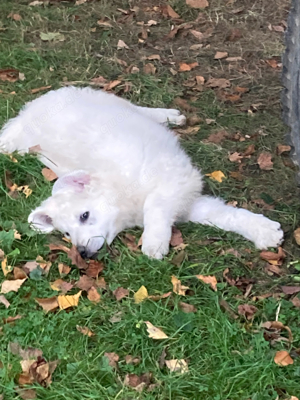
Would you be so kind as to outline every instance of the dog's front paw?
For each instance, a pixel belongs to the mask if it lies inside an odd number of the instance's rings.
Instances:
[[[252,239],[258,249],[266,249],[269,247],[278,247],[283,241],[283,236],[284,234],[279,223],[271,220],[261,215],[255,222],[253,228],[254,228],[253,237]]]
[[[156,239],[152,241],[146,240],[145,241],[143,236],[142,252],[146,255],[151,258],[158,259],[162,259],[169,251],[169,241],[159,241]]]

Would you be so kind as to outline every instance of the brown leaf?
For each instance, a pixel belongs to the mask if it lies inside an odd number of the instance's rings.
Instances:
[[[195,275],[198,279],[207,284],[209,284],[214,291],[217,291],[217,280],[215,276],[211,276]]]
[[[82,291],[79,291],[77,294],[73,295],[59,295],[57,298],[58,304],[60,309],[63,310],[71,307],[75,307],[78,306],[79,299],[81,295]]]
[[[278,67],[278,63],[277,60],[273,59],[269,59],[267,60],[266,61],[266,62],[271,68],[276,69]]]
[[[173,19],[179,19],[180,17],[174,10],[170,5],[163,5],[165,6],[161,6],[161,11],[165,17],[169,17]]]
[[[281,290],[282,290],[284,294],[291,295],[296,294],[294,293],[299,293],[300,291],[300,286],[281,286]]]
[[[297,244],[300,245],[300,227],[295,230],[293,236],[294,234],[294,238]]]
[[[123,82],[120,80],[115,80],[108,83],[109,84],[104,85],[103,89],[106,91],[110,91],[111,90],[117,86],[121,83]]]
[[[209,6],[209,4],[207,0],[186,0],[186,4],[192,8],[201,9],[205,8]]]
[[[227,52],[223,52],[217,51],[214,57],[214,59],[218,60],[221,59],[225,58],[229,55],[228,54]]]
[[[140,357],[135,357],[131,355],[127,355],[126,354],[125,359],[126,364],[132,364],[136,365],[140,363],[141,361]]]
[[[139,392],[142,392],[144,388],[148,387],[149,386],[151,381],[152,375],[151,373],[145,373],[139,376],[135,374],[127,374],[125,377],[124,381],[124,385],[132,388]]]
[[[59,274],[62,276],[64,276],[68,274],[71,270],[71,268],[67,265],[63,263],[59,263],[58,266]]]
[[[113,368],[117,368],[118,367],[119,355],[113,352],[109,353],[110,352],[108,352],[104,353],[104,356],[107,357],[108,361],[109,361],[109,365]]]
[[[3,281],[1,288],[1,292],[0,293],[2,293],[4,294],[12,291],[17,292],[21,286],[26,280],[28,278],[23,278],[25,279],[9,280]]]
[[[90,82],[90,84],[97,86],[104,87],[107,83],[107,79],[106,79],[102,76],[97,76],[99,77],[92,78]]]
[[[267,275],[273,276],[271,275],[275,274],[279,276],[283,274],[282,268],[281,270],[278,266],[279,265],[266,264],[265,269],[265,271],[269,274]]]
[[[234,62],[243,61],[243,58],[239,56],[235,57],[227,57],[226,60],[228,62]]]
[[[34,389],[29,389],[17,388],[15,389],[19,396],[24,400],[32,400],[36,399],[37,395],[36,394],[36,390]],[[20,383],[20,376],[18,381],[21,386],[22,386],[22,383]],[[31,381],[31,379],[29,383],[33,383]],[[1,400],[1,396],[0,399]]]
[[[161,58],[159,54],[154,54],[149,56],[146,58],[149,60],[160,60]]]
[[[222,89],[230,87],[231,85],[229,80],[224,78],[209,78],[209,79],[206,84],[207,87],[215,88],[219,88]]]
[[[77,283],[76,282],[76,287],[77,287],[82,290],[87,291],[92,287],[95,286],[95,279],[92,278],[87,276],[88,275],[83,275],[83,277],[82,275]]]
[[[205,39],[205,35],[201,32],[193,29],[190,29],[189,32],[191,34],[199,41],[201,42],[202,41]]]
[[[52,181],[58,178],[56,174],[51,169],[47,168],[43,168],[42,170],[42,174],[45,178],[48,181]]]
[[[230,30],[226,37],[227,42],[228,41],[232,41],[233,42],[238,40],[242,37],[242,33],[240,29],[236,28],[235,28],[231,30]]]
[[[10,304],[8,300],[6,299],[4,295],[0,295],[0,303],[2,303],[7,309],[10,305]]]
[[[156,340],[159,340],[168,338],[168,337],[162,330],[158,328],[153,325],[149,321],[145,321],[146,326],[147,324],[147,329],[149,338],[152,338]]]
[[[20,319],[24,317],[21,315],[17,315],[13,317],[11,317],[3,318],[3,323],[6,324],[15,322],[15,321]]]
[[[239,316],[235,314],[229,305],[226,301],[227,300],[221,299],[219,301],[220,307],[226,311],[233,319],[237,319],[238,317]]]
[[[274,362],[278,365],[282,367],[285,366],[293,364],[293,359],[292,359],[287,351],[277,351],[274,358]]]
[[[89,266],[86,261],[82,258],[76,247],[76,246],[73,245],[71,249],[68,249],[66,246],[59,246],[59,250],[60,249],[67,252],[68,257],[71,261],[73,265],[77,266],[79,269],[83,269],[86,270]],[[62,249],[62,247],[63,247],[68,250],[67,251]],[[51,243],[49,246],[49,247],[51,251]]]
[[[113,26],[109,22],[102,19],[100,20],[98,20],[97,23],[99,26],[104,27],[112,28]]]
[[[179,128],[177,128],[175,129],[176,133],[177,133],[181,135],[190,135],[195,134],[199,131],[200,127],[201,126],[191,126],[185,129]]]
[[[183,302],[179,302],[178,304],[180,309],[185,313],[197,312],[197,308],[193,305]]]
[[[27,277],[27,276],[23,269],[22,269],[18,267],[14,267],[13,271],[14,277],[15,280],[20,279],[26,279]]]
[[[22,19],[21,15],[15,13],[11,13],[6,17],[12,19],[16,21],[21,21]]]
[[[35,298],[35,300],[43,309],[43,310],[47,312],[52,311],[59,307],[59,306],[56,295],[52,297],[48,298]]]
[[[228,133],[224,130],[222,130],[215,133],[210,134],[210,136],[205,140],[208,142],[218,144],[220,143],[228,137]]]
[[[257,162],[261,170],[269,170],[273,169],[272,154],[268,152],[262,152],[259,156]]]
[[[88,294],[87,296],[90,301],[94,303],[97,303],[101,301],[101,295],[100,295],[95,287],[93,287],[88,290]]]
[[[187,373],[188,371],[188,366],[187,362],[183,359],[173,359],[171,360],[165,360],[165,363],[170,372],[177,372],[181,374]]]
[[[243,157],[240,153],[236,152],[233,153],[228,156],[229,161],[234,162],[236,162],[241,163],[241,159],[243,159]]]
[[[85,326],[85,327],[77,325],[76,324],[76,329],[81,333],[86,336],[91,337],[95,335],[96,334],[92,332],[89,328]]]
[[[268,262],[273,265],[281,265],[282,263],[282,259],[285,258],[285,255],[282,249],[282,247],[278,247],[278,252],[276,253],[269,251],[263,251],[260,253],[260,257]]]
[[[293,336],[291,330],[288,326],[285,326],[282,322],[278,321],[268,321],[264,323],[261,326],[266,329],[272,331],[279,332],[282,330],[286,330],[288,333],[289,338],[288,339],[288,340],[291,344],[293,340]],[[266,337],[264,338],[267,340],[268,340]]]
[[[255,317],[254,316],[257,311],[257,309],[255,306],[247,304],[243,304],[245,305],[239,305],[238,308],[238,314],[244,316],[249,320],[250,320]]]
[[[289,152],[290,152],[291,148],[291,146],[287,145],[277,145],[277,154],[278,156],[282,154],[282,153]]]
[[[117,49],[120,50],[118,49],[122,49],[124,48],[129,49],[128,45],[122,40],[119,40],[117,44]]]
[[[129,290],[127,289],[122,288],[124,287],[119,287],[113,291],[114,296],[116,297],[117,301],[119,301],[125,297],[127,297],[129,294]]]
[[[229,268],[226,268],[223,272],[223,276],[226,280],[228,284],[229,283],[231,286],[235,286],[236,282],[236,281],[228,276],[229,270]]]
[[[182,98],[178,97],[174,99],[174,104],[176,105],[185,111],[190,112],[194,112],[198,111],[196,107],[190,105],[186,100]]]
[[[156,71],[156,67],[151,63],[148,63],[144,65],[143,70],[144,73],[147,74],[155,75]]]
[[[123,236],[125,237],[121,237],[121,241],[132,251],[134,252],[139,251],[139,244],[136,244],[136,237],[133,235],[129,233],[127,233]]]
[[[102,262],[95,260],[90,260],[88,266],[88,267],[85,272],[88,277],[97,278],[99,274],[103,271],[104,267],[104,265]]]
[[[199,65],[198,62],[188,63],[183,62],[179,63],[179,71],[182,72],[190,71]]]
[[[64,281],[61,279],[57,279],[57,280],[50,284],[52,290],[56,291],[60,291],[64,293],[66,293],[73,288],[74,285],[72,283]]]
[[[19,78],[19,71],[15,69],[11,68],[7,68],[9,69],[0,69],[0,81],[7,81],[12,83],[16,82]]]
[[[169,297],[172,293],[173,292],[167,292],[169,293],[165,293],[161,295],[149,295],[148,298],[154,301],[158,301],[165,298]]]
[[[170,245],[174,247],[176,246],[180,246],[178,245],[183,244],[183,240],[181,231],[175,227],[172,227],[172,235],[170,241]]]
[[[295,307],[300,308],[300,299],[298,297],[294,297],[294,298],[290,300],[293,304]]]
[[[176,277],[173,275],[171,279],[171,280],[173,287],[173,292],[179,295],[181,295],[185,296],[186,295],[186,291],[190,288],[189,287],[181,285],[181,281]]]
[[[43,353],[40,349],[29,347],[25,349],[24,349],[16,342],[9,342],[8,347],[8,351],[13,354],[16,355],[20,356],[23,360],[34,360],[38,358],[38,357],[42,357]]]
[[[49,85],[48,86],[38,87],[40,88],[35,88],[31,90],[30,91],[31,94],[35,94],[40,92],[43,91],[50,89],[53,86]]]
[[[51,384],[52,380],[52,375],[59,361],[54,361],[47,363],[45,359],[41,357],[38,357],[37,360],[28,361],[28,360],[21,361],[22,370],[24,375],[30,378],[32,382],[38,382],[42,387],[47,387]]]

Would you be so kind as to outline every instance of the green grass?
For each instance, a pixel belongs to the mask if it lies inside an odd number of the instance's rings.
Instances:
[[[49,284],[59,277],[57,262],[71,263],[63,252],[53,263],[49,275],[38,280],[28,279],[17,293],[11,292],[6,296],[12,305],[7,309],[0,303],[0,320],[19,314],[24,317],[13,324],[0,324],[0,391],[6,400],[16,399],[17,374],[21,372],[20,359],[7,351],[8,342],[19,342],[22,347],[42,348],[46,360],[60,360],[49,389],[35,385],[38,398],[43,400],[120,399],[268,400],[285,399],[300,394],[300,362],[294,349],[300,348],[299,312],[284,295],[254,301],[253,297],[267,292],[280,293],[280,285],[293,283],[298,273],[293,268],[285,269],[288,263],[299,259],[300,253],[293,240],[293,230],[299,226],[299,201],[293,170],[285,166],[282,157],[276,156],[276,146],[284,140],[285,127],[281,124],[279,107],[274,105],[274,97],[279,98],[278,77],[268,70],[251,78],[246,85],[252,89],[244,101],[248,105],[261,102],[266,105],[251,116],[236,106],[220,102],[211,90],[198,93],[191,92],[181,84],[191,75],[219,75],[220,71],[212,56],[215,50],[224,49],[223,32],[217,29],[210,48],[202,50],[196,57],[201,67],[195,72],[171,76],[168,61],[192,61],[196,56],[187,49],[194,42],[189,36],[167,43],[164,39],[172,23],[145,8],[151,4],[139,3],[138,21],[159,20],[158,26],[150,29],[150,47],[138,43],[138,34],[141,29],[135,22],[115,23],[109,31],[97,26],[97,20],[106,17],[116,20],[123,15],[116,8],[128,9],[127,1],[93,1],[78,7],[69,2],[54,3],[47,6],[29,7],[27,1],[6,1],[0,3],[0,43],[0,68],[15,67],[25,74],[26,80],[13,83],[0,82],[0,125],[16,114],[25,102],[38,96],[29,94],[31,89],[49,85],[58,89],[64,81],[80,81],[84,86],[94,77],[101,75],[110,80],[120,77],[132,85],[129,93],[123,93],[123,85],[116,88],[116,92],[138,104],[160,107],[171,106],[175,97],[197,96],[193,103],[203,121],[199,133],[182,139],[182,144],[194,162],[206,173],[221,169],[228,178],[220,184],[207,178],[205,191],[248,206],[252,211],[261,212],[252,200],[263,198],[274,203],[275,209],[263,213],[282,223],[286,234],[285,249],[287,253],[283,276],[266,276],[264,265],[253,245],[236,235],[208,227],[187,224],[179,227],[187,244],[184,260],[177,266],[173,264],[174,250],[162,261],[150,260],[139,253],[133,253],[117,238],[113,244],[113,254],[106,249],[100,253],[105,265],[103,275],[108,285],[100,303],[94,305],[83,295],[76,309],[45,314],[35,301],[36,297],[49,297],[55,295]],[[27,222],[28,213],[50,194],[51,186],[41,175],[42,164],[33,156],[17,157],[17,164],[7,156],[0,155],[0,225],[2,232],[16,228],[22,235],[22,240],[3,241],[0,246],[8,257],[9,265],[20,266],[40,255],[46,259],[50,256],[47,244],[53,240],[53,236],[38,235],[30,230]],[[280,305],[279,320],[292,329],[294,340],[290,347],[284,342],[271,346],[264,338],[260,323],[274,319]],[[176,275],[190,290],[184,299],[177,295],[155,302],[148,300],[140,304],[134,304],[133,294],[144,284],[150,294],[162,294],[171,291],[171,275]],[[242,182],[231,179],[229,173],[239,167],[228,160],[228,152],[242,151],[251,143],[255,144],[256,152],[246,163]],[[123,385],[125,375],[131,373],[140,374],[151,371],[155,385],[154,391],[139,393]],[[253,321],[247,321],[242,317],[234,319],[220,308],[219,301],[223,297],[235,313],[239,304],[253,304],[259,309]],[[233,277],[256,278],[249,298],[244,299],[240,290],[227,284],[223,277],[224,268],[229,268]],[[255,137],[242,142],[226,140],[221,146],[203,142],[212,132],[221,129]],[[182,375],[168,372],[166,367],[159,368],[159,358],[165,348],[168,358],[188,359],[189,373]],[[27,199],[22,193],[16,200],[9,197],[4,182],[4,171],[10,171],[12,180],[19,185],[29,185],[33,192]],[[256,164],[257,156],[261,150],[271,151],[274,156],[274,171],[261,172]],[[165,62],[154,61],[158,71],[155,77],[143,74],[143,57],[158,53]],[[273,362],[275,351],[284,349],[291,350],[295,363],[282,369]],[[169,339],[158,341],[148,338],[144,320],[164,329]],[[183,1],[173,1],[172,5],[185,21],[194,20],[199,13],[188,8]],[[215,275],[218,279],[218,291],[214,292],[195,278],[194,274]],[[41,42],[39,32],[59,32],[66,36],[63,42]],[[118,303],[111,292],[119,286],[130,289],[130,297]],[[115,57],[139,67],[140,73],[131,75],[115,61]],[[104,352],[116,352],[120,357],[117,370],[109,367]],[[182,300],[197,307],[197,313],[183,314],[178,304]],[[91,339],[76,331],[76,325],[87,326],[96,334]],[[142,358],[138,366],[126,365],[124,357],[129,354]],[[81,273],[74,266],[65,280],[77,281]],[[124,40],[131,50],[115,50],[118,39]],[[221,252],[231,248],[239,250],[240,258]],[[19,22],[6,18],[11,11],[23,17]],[[213,16],[214,7],[220,12],[218,1],[211,1],[209,16]],[[121,321],[110,323],[111,317],[120,311]],[[212,237],[217,239],[206,246],[199,242]],[[215,124],[206,125],[206,118],[216,119]],[[251,30],[251,18],[248,26],[245,21],[245,29]],[[138,238],[141,230],[132,230]],[[1,282],[5,279],[0,271]]]

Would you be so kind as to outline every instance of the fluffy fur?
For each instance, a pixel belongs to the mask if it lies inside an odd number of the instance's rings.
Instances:
[[[144,227],[142,251],[149,256],[160,259],[168,252],[172,225],[177,221],[190,221],[219,227],[225,230],[235,232],[254,242],[258,248],[276,247],[282,240],[283,234],[278,223],[260,215],[225,205],[222,200],[202,195],[202,177],[200,171],[192,166],[190,159],[181,148],[175,135],[162,124],[170,123],[181,125],[185,123],[185,117],[175,110],[138,107],[114,95],[88,88],[80,89],[70,87],[52,91],[25,105],[17,117],[12,119],[3,127],[0,142],[0,151],[10,153],[17,150],[22,153],[28,152],[29,148],[40,145],[40,160],[60,177],[54,185],[52,195],[30,214],[29,221],[34,229],[46,232],[56,229],[68,236],[84,255],[89,257],[99,250],[106,240],[109,245],[118,233],[129,227],[140,226]]]

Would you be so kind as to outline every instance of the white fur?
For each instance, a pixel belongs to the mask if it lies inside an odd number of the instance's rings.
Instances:
[[[192,221],[219,227],[225,230],[236,232],[255,243],[258,248],[276,247],[282,240],[283,234],[278,223],[248,211],[226,206],[222,200],[201,195],[202,187],[202,177],[200,171],[193,167],[189,158],[181,148],[175,135],[162,124],[169,123],[180,125],[185,123],[185,118],[176,110],[143,108],[133,105],[127,101],[106,92],[70,87],[50,92],[26,105],[16,118],[10,120],[3,128],[0,140],[1,152],[27,152],[31,146],[40,145],[41,149],[40,160],[60,177],[54,186],[52,195],[30,214],[29,221],[35,229],[46,232],[56,229],[69,235],[73,243],[89,256],[96,252],[106,240],[110,244],[117,234],[126,228],[137,226],[144,226],[142,251],[150,257],[161,258],[168,252],[172,225],[177,221]],[[89,219],[82,222],[79,217],[88,211]]]

